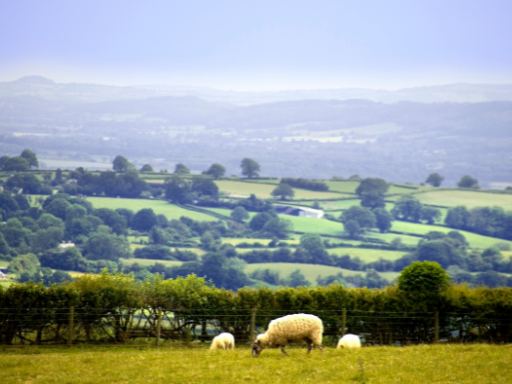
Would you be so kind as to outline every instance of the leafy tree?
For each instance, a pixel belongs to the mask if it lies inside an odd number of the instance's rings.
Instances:
[[[87,269],[88,262],[82,255],[79,249],[75,247],[63,249],[56,249],[50,250],[42,254],[40,260],[43,267],[74,271],[80,271],[84,272],[88,270]]]
[[[270,220],[266,221],[262,229],[268,236],[275,237],[281,239],[286,239],[290,230],[291,224],[289,221],[280,219],[276,216],[271,218]]]
[[[437,262],[425,261],[423,262],[414,262],[402,271],[398,279],[398,289],[408,298],[417,305],[423,305],[429,308],[437,306],[441,300],[441,296],[448,286],[450,279],[447,273]]]
[[[111,228],[114,233],[119,234],[125,234],[127,229],[128,223],[126,217],[117,211],[110,209],[105,208],[102,208],[94,210],[94,215],[98,217],[107,225]]]
[[[238,222],[242,223],[249,218],[249,215],[246,209],[241,206],[237,206],[232,210],[231,215],[230,215],[232,219]]]
[[[293,198],[294,194],[294,192],[292,188],[289,184],[284,183],[280,183],[279,185],[275,187],[273,191],[271,192],[272,196],[280,198],[281,200],[285,200]]]
[[[10,252],[10,248],[2,232],[0,232],[0,259],[7,259]]]
[[[40,263],[37,257],[32,253],[27,253],[29,254],[24,254],[14,257],[9,264],[8,268],[8,272],[15,274],[20,274],[24,272],[32,275],[36,274],[40,267]]]
[[[281,281],[279,273],[275,271],[273,271],[269,269],[257,269],[250,274],[250,277],[254,279],[263,281],[269,284],[276,285],[280,285]]]
[[[30,168],[38,168],[39,165],[38,160],[35,153],[29,149],[24,149],[21,154],[20,157],[25,159],[28,163]]]
[[[118,172],[126,172],[129,170],[135,169],[134,168],[133,164],[128,161],[125,157],[121,155],[117,155],[114,159],[112,165],[113,163],[113,168],[112,166],[113,171]]]
[[[434,187],[440,187],[444,179],[440,174],[436,173],[431,173],[427,178],[425,182],[426,183],[431,185]]]
[[[395,204],[392,210],[392,213],[395,219],[416,222],[420,222],[423,206],[414,196],[406,195],[400,198]]]
[[[200,240],[201,242],[201,248],[211,251],[217,250],[220,247],[221,243],[221,239],[215,236],[214,235],[211,231],[205,231],[202,235]]]
[[[387,232],[391,229],[392,223],[392,215],[384,208],[378,208],[373,210],[373,212],[375,216],[376,222],[376,226],[382,234],[383,233]]]
[[[0,230],[3,234],[5,239],[10,247],[18,247],[22,245],[27,243],[29,232],[23,225],[18,218],[10,218],[7,222],[0,227]]]
[[[306,250],[310,255],[319,257],[326,254],[326,249],[321,236],[314,234],[306,234],[301,236],[300,241],[300,247]]]
[[[247,177],[248,178],[254,178],[259,176],[260,169],[260,165],[254,160],[249,158],[244,158],[241,162],[241,171],[242,175]]]
[[[310,285],[309,282],[304,275],[299,269],[298,269],[291,273],[286,281],[286,285],[293,287],[297,287],[301,286],[305,287]]]
[[[356,220],[347,220],[344,224],[344,229],[347,234],[348,234],[349,238],[356,239],[358,238],[364,233],[360,226]]]
[[[222,178],[225,174],[226,170],[225,167],[220,164],[216,163],[214,163],[207,169],[209,170],[204,171],[203,174],[208,175],[216,179]]]
[[[462,177],[461,178],[457,184],[458,188],[473,189],[479,189],[478,180],[468,175],[466,175]]]
[[[141,167],[140,172],[146,173],[144,172],[152,172],[154,171],[153,167],[149,164],[145,164]]]
[[[179,175],[185,175],[190,174],[190,171],[188,167],[181,163],[177,163],[175,167],[174,174]]]
[[[441,218],[441,212],[439,209],[432,207],[427,206],[423,206],[421,212],[421,220],[425,221],[429,224],[435,224],[433,223]]]
[[[8,171],[26,171],[30,169],[30,165],[29,163],[25,158],[21,157],[9,157],[11,158],[7,158],[4,162],[3,169],[1,170]]]
[[[207,177],[194,177],[191,187],[191,191],[196,194],[200,197],[207,197],[211,198],[215,200],[218,198],[219,192],[218,186],[211,179]]]
[[[145,208],[138,211],[133,217],[131,221],[130,226],[134,229],[139,231],[146,232],[150,230],[151,228],[157,224],[157,219],[156,215],[153,210],[149,208]]]
[[[257,231],[262,230],[267,221],[268,221],[274,217],[273,215],[267,212],[262,212],[257,214],[250,220],[249,225],[249,226],[252,230]]]
[[[37,252],[41,252],[55,247],[63,240],[64,236],[64,227],[51,227],[46,229],[41,229],[32,234],[30,241],[31,245],[33,251]]]
[[[358,206],[353,206],[343,212],[340,218],[343,223],[345,227],[345,231],[348,233],[350,238],[356,238],[366,230],[376,226],[376,218],[373,212],[367,208],[362,207]]]
[[[450,227],[454,228],[463,229],[467,229],[469,226],[470,214],[466,207],[462,206],[457,206],[448,210],[445,220],[445,224]]]
[[[129,245],[125,238],[103,231],[97,231],[90,236],[85,245],[84,250],[85,256],[89,259],[96,260],[100,259],[111,260],[116,260],[130,256]]]
[[[65,221],[67,213],[68,209],[70,209],[72,205],[69,201],[62,197],[58,197],[58,198],[53,199],[45,206],[45,210],[55,216]]]
[[[201,265],[200,266],[200,274],[209,280],[210,280],[218,287],[235,290],[249,284],[249,280],[243,271],[243,264],[239,259],[228,258],[220,252],[210,252],[203,256]]]
[[[4,192],[0,192],[0,211],[4,219],[8,217],[19,209],[19,207],[16,201],[11,195],[10,193]]]
[[[42,184],[36,176],[32,174],[17,174],[12,176],[6,181],[5,185],[7,189],[12,190],[17,188],[22,190],[24,194],[39,194],[43,192],[49,192],[43,190]]]
[[[356,194],[358,195],[361,200],[361,205],[365,207],[371,208],[375,208],[384,207],[385,203],[384,198],[389,186],[385,180],[378,178],[364,178],[360,183],[356,190]]]
[[[165,185],[165,192],[166,198],[175,203],[185,203],[189,201],[191,197],[191,184],[190,180],[175,175],[169,179]]]

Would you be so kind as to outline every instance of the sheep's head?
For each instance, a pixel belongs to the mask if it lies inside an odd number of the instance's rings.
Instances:
[[[256,338],[252,345],[252,356],[255,357],[259,356],[259,355],[264,348],[266,339],[264,334],[259,334]]]

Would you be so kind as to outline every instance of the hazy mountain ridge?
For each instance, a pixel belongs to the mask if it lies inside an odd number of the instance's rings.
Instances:
[[[256,158],[262,165],[265,174],[310,177],[348,176],[353,173],[386,177],[394,181],[422,181],[430,171],[440,171],[452,182],[463,174],[473,174],[484,182],[512,181],[512,136],[512,101],[493,101],[462,103],[447,102],[421,103],[413,101],[388,102],[360,99],[318,99],[286,100],[249,105],[206,100],[194,95],[164,95],[147,91],[137,94],[137,88],[59,84],[37,77],[0,84],[0,151],[11,154],[25,147],[33,147],[45,159],[81,159],[107,161],[120,152],[138,162],[153,162],[159,167],[171,168],[175,162],[183,162],[200,171],[215,161],[224,163],[230,172],[237,173],[240,159],[247,156]]]

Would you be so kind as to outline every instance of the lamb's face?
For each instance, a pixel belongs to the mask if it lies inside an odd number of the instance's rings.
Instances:
[[[263,348],[258,341],[255,341],[252,346],[252,356],[254,357],[258,357],[261,352],[263,349]]]

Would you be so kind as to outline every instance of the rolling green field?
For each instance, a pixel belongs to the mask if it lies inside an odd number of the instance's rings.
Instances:
[[[512,210],[512,194],[472,191],[456,190],[436,190],[416,194],[415,197],[423,203],[426,204],[448,207],[461,206],[466,206],[468,209],[476,207],[489,207],[496,206],[501,207],[506,210]]]
[[[167,267],[173,267],[181,265],[182,263],[181,261],[173,260],[165,260],[151,259],[135,258],[131,258],[129,259],[120,259],[121,263],[125,265],[129,265],[138,264],[145,267],[154,265],[158,263],[158,264],[162,264],[166,266]]]
[[[287,215],[279,215],[281,219],[291,222],[293,231],[308,233],[328,235],[339,236],[343,231],[343,225],[344,224],[324,219],[320,219],[304,217],[300,217]]]
[[[209,215],[185,209],[161,200],[136,199],[120,198],[96,197],[88,197],[85,199],[92,203],[94,208],[108,208],[113,209],[124,208],[132,210],[135,212],[144,208],[151,208],[157,214],[163,214],[169,219],[178,219],[183,216],[196,220],[205,221],[215,221],[216,219]]]
[[[512,347],[508,345],[422,345],[403,347],[369,347],[358,350],[338,350],[326,347],[322,352],[315,350],[308,356],[304,348],[289,348],[289,356],[285,356],[277,349],[264,350],[258,359],[251,357],[248,345],[239,346],[233,351],[208,351],[205,347],[189,348],[164,345],[159,348],[133,348],[120,346],[100,347],[48,347],[44,348],[26,347],[0,351],[0,369],[3,384],[26,383],[42,384],[79,383],[177,383],[181,384],[202,383],[222,384],[241,383],[275,384],[304,383],[372,383],[379,384],[402,383],[438,383],[479,384],[486,383],[507,384],[512,382],[512,371],[509,364],[512,359]]]
[[[247,197],[251,194],[255,194],[259,198],[272,198],[271,193],[275,186],[268,184],[248,182],[232,180],[220,180],[215,181],[220,191],[233,197]],[[326,199],[338,198],[342,196],[338,193],[313,191],[302,189],[294,188],[294,199],[317,199],[319,200]]]
[[[414,223],[399,221],[393,221],[391,230],[420,235],[424,235],[429,232],[436,231],[447,233],[455,230],[461,233],[466,239],[472,248],[477,248],[481,249],[491,247],[499,243],[505,243],[512,246],[512,241],[503,240],[492,237],[481,235],[474,233],[441,226]]]
[[[366,272],[358,271],[354,271],[337,267],[314,264],[292,263],[254,263],[246,265],[245,270],[248,274],[258,269],[269,269],[278,272],[283,279],[296,270],[299,270],[311,284],[316,284],[316,280],[318,276],[324,277],[337,274],[341,272],[346,276],[350,276],[359,274],[363,274]]]
[[[388,260],[392,261],[398,259],[407,253],[403,252],[391,250],[370,249],[362,248],[350,248],[346,247],[344,248],[332,248],[328,249],[328,253],[332,255],[342,256],[347,255],[360,258],[363,262],[367,263],[376,261],[380,259]]]

